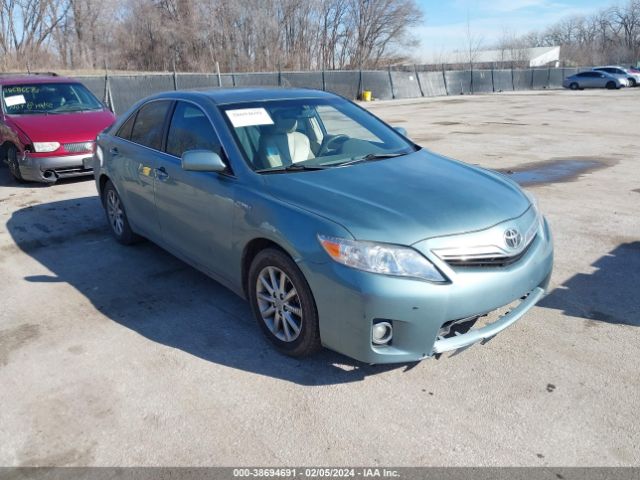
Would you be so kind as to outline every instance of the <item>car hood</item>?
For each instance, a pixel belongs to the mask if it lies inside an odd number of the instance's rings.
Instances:
[[[109,126],[116,120],[111,112],[104,110],[102,111],[92,111],[43,115],[17,115],[9,117],[12,122],[29,137],[30,141],[39,142],[55,141],[62,143],[82,142],[95,139],[97,134]]]
[[[423,150],[405,156],[324,170],[264,175],[265,181],[273,196],[281,200],[339,223],[350,231],[356,239],[411,245],[423,239],[481,230],[519,216],[529,208],[530,202],[517,185],[499,174],[439,156]]]

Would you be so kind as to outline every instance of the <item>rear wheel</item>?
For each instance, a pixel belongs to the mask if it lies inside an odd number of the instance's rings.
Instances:
[[[268,248],[257,254],[250,267],[248,278],[248,292],[252,310],[259,325],[269,340],[282,352],[288,355],[298,357],[311,355],[321,349],[318,318],[314,298],[304,276],[293,260],[283,252],[274,248]]]
[[[25,181],[20,171],[18,159],[18,152],[17,148],[13,145],[9,145],[5,150],[6,154],[6,162],[11,173],[15,180],[19,183],[24,183]]]
[[[578,90],[579,88],[579,87],[578,83],[574,82],[570,84],[570,89],[573,90]]]
[[[127,245],[134,243],[141,238],[134,233],[129,224],[123,204],[119,195],[111,181],[107,181],[104,187],[103,194],[103,204],[111,232],[118,242]]]
[[[612,89],[616,89],[617,87],[616,83],[612,81],[611,81],[606,84],[606,88],[611,90]]]

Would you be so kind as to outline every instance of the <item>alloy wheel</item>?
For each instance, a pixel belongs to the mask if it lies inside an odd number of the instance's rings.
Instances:
[[[294,285],[285,272],[274,266],[267,266],[258,274],[256,285],[256,295],[260,316],[270,331],[275,337],[284,342],[294,342],[299,336],[302,328],[303,314],[300,297]]]
[[[107,212],[112,229],[117,236],[122,236],[124,229],[124,214],[119,197],[114,190],[110,189],[107,193]]]

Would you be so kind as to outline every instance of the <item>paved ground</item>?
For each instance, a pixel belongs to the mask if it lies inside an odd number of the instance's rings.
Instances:
[[[303,362],[276,354],[259,334],[245,302],[150,243],[126,249],[109,238],[92,181],[65,182],[51,187],[13,185],[4,167],[0,176],[0,465],[530,465],[640,465],[640,375],[637,368],[640,355],[640,138],[637,133],[640,89],[621,92],[547,92],[376,103],[370,108],[391,123],[405,126],[417,142],[451,156],[488,167],[523,172],[547,166],[571,167],[554,181],[528,187],[538,196],[555,232],[557,259],[551,294],[529,315],[485,346],[476,346],[459,355],[409,366],[369,367],[328,351]],[[571,176],[571,168],[588,170]]]

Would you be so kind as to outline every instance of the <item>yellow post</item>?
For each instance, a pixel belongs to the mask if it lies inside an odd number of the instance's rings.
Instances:
[[[362,94],[362,100],[366,102],[370,102],[372,99],[372,92],[368,90],[364,90]]]

